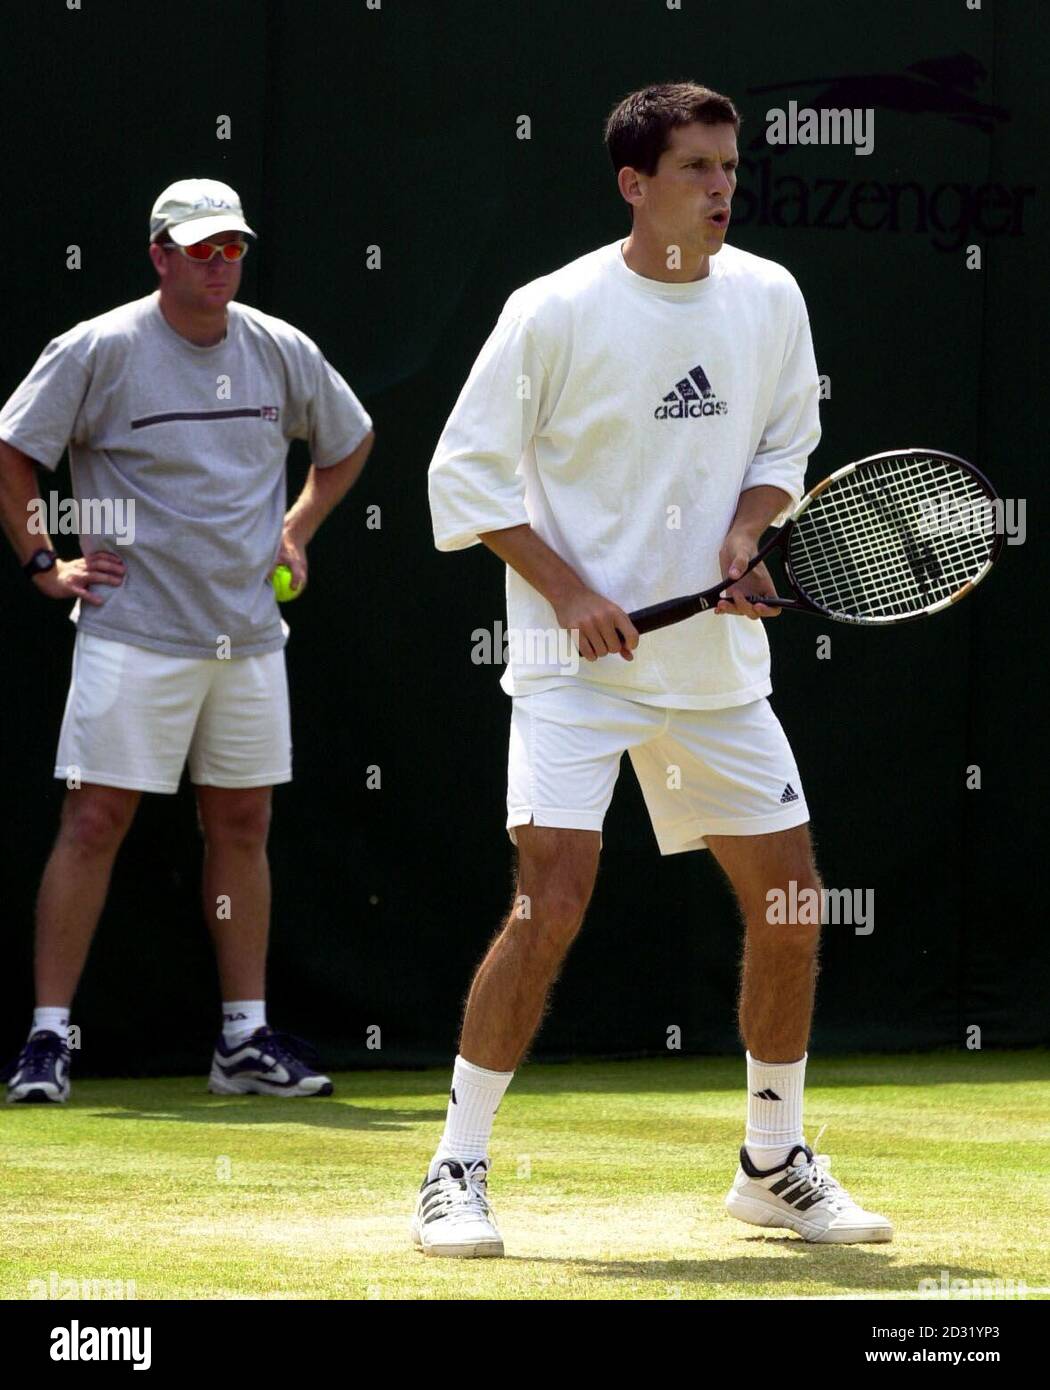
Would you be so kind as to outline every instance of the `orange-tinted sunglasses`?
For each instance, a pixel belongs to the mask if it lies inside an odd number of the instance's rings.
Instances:
[[[173,242],[164,243],[164,248],[178,250],[186,258],[197,263],[209,263],[217,252],[221,254],[224,261],[233,263],[243,259],[249,248],[245,241],[237,241],[220,244],[203,241],[184,247]]]

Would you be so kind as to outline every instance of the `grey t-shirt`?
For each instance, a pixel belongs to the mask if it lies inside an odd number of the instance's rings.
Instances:
[[[286,504],[286,460],[290,439],[307,440],[313,464],[322,469],[341,460],[360,444],[373,423],[354,393],[308,337],[283,321],[236,302],[229,304],[227,337],[207,349],[190,344],[166,322],[156,292],[75,326],[52,341],[0,413],[0,438],[54,471],[68,443],[84,553],[106,548],[126,560],[122,586],[94,586],[103,606],[78,605],[72,616],[82,630],[153,650],[191,657],[214,657],[224,636],[233,658],[279,650],[287,634],[267,576],[277,556]],[[132,533],[126,504],[134,500],[133,542],[117,542]],[[93,534],[84,534],[84,518],[91,515]]]

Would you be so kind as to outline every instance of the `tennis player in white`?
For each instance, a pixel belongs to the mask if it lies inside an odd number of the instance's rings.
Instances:
[[[501,686],[512,698],[507,829],[519,852],[516,903],[480,966],[469,994],[443,1134],[419,1194],[412,1228],[416,1247],[433,1256],[490,1256],[504,1253],[487,1194],[488,1145],[495,1112],[540,1023],[551,987],[588,906],[597,870],[603,822],[624,750],[631,754],[662,854],[708,848],[728,877],[747,925],[738,1016],[747,1065],[747,1129],[726,1208],[745,1223],[789,1228],[810,1241],[849,1242],[890,1240],[890,1222],[859,1207],[809,1150],[803,1134],[803,1091],[820,928],[767,921],[768,890],[818,888],[800,776],[783,730],[769,706],[771,661],[761,620],[778,612],[744,596],[775,592],[760,565],[710,613],[639,639],[627,612],[741,573],[762,534],[800,499],[808,456],[819,439],[817,376],[805,304],[794,278],[779,265],[725,245],[736,181],[738,114],[729,98],[687,83],[653,86],[628,96],[609,116],[605,138],[632,221],[631,233],[514,292],[471,372],[436,449],[428,480],[436,546],[450,552],[482,541],[506,563],[510,658]]]

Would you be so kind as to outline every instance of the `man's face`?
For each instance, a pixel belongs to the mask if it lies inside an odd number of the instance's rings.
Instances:
[[[166,298],[188,312],[214,312],[225,307],[236,295],[241,282],[242,261],[228,262],[216,253],[209,262],[196,262],[183,255],[178,249],[154,247],[151,256],[160,276],[162,291]],[[206,239],[214,246],[244,239],[241,234],[235,231],[216,234]]]
[[[736,186],[738,161],[736,137],[732,124],[707,125],[695,122],[672,130],[669,147],[662,153],[655,174],[637,176],[645,197],[634,205],[635,220],[642,218],[661,245],[679,245],[685,253],[712,255],[721,249],[730,220],[730,204]]]

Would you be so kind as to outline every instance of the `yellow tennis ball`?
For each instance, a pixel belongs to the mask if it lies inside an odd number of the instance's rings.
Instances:
[[[289,567],[280,564],[275,570],[272,579],[273,586],[276,598],[279,603],[289,602],[301,596],[302,588],[292,588],[292,573]]]

